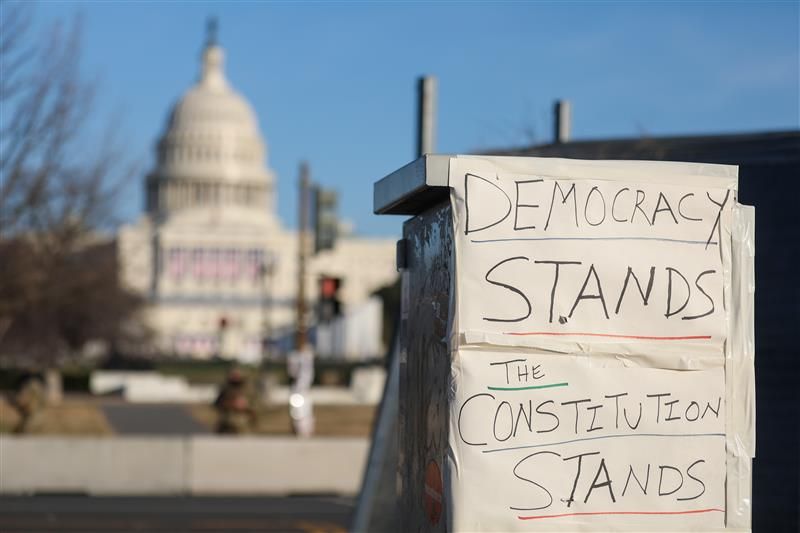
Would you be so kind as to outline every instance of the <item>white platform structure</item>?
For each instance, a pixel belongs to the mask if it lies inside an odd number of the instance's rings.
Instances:
[[[289,331],[295,315],[298,240],[295,232],[286,230],[276,215],[275,175],[266,164],[267,150],[255,114],[246,100],[231,87],[224,74],[224,52],[211,35],[203,51],[199,80],[176,103],[169,114],[163,134],[157,143],[155,168],[146,176],[146,211],[137,222],[122,228],[118,236],[118,253],[125,285],[148,297],[147,322],[155,332],[158,352],[197,358],[222,357],[253,362],[260,360],[264,333],[267,328],[278,334]],[[394,239],[371,239],[345,236],[337,241],[335,248],[312,257],[307,269],[307,296],[311,305],[316,299],[319,275],[335,276],[342,279],[340,295],[345,311],[367,300],[372,291],[395,281]]]
[[[132,371],[100,370],[91,372],[89,387],[92,394],[97,395],[120,394],[127,402],[144,403],[213,403],[219,392],[219,386],[211,384],[190,384],[186,378],[182,376],[163,375],[155,371]]]

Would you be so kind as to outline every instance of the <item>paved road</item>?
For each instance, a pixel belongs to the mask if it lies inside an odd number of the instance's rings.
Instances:
[[[182,405],[153,404],[103,403],[101,408],[112,427],[117,434],[126,435],[136,434],[141,435],[159,435],[194,434],[209,433],[208,429],[192,417],[187,407]]]
[[[230,532],[234,533],[275,532],[299,533],[346,532],[354,506],[354,500],[336,497],[240,498],[159,497],[92,497],[70,496],[34,496],[30,497],[0,497],[0,530],[4,533],[33,533],[68,532],[93,533],[146,532],[171,533],[194,532],[215,533]]]

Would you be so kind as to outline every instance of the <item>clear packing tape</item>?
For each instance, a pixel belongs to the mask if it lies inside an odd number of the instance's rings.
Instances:
[[[681,348],[644,342],[633,345],[626,343],[569,342],[556,339],[514,339],[510,342],[507,336],[486,332],[467,331],[460,334],[459,346],[490,346],[495,349],[528,347],[543,352],[586,355],[585,363],[591,366],[622,365],[628,367],[646,367],[681,370],[701,370],[720,366],[719,350],[723,347],[726,388],[726,457],[727,468],[726,491],[726,531],[750,531],[752,506],[752,460],[755,456],[756,442],[755,430],[754,311],[755,208],[736,203],[733,207],[730,234],[725,236],[730,239],[731,248],[723,247],[724,258],[727,325],[728,339],[706,345],[694,345],[689,355],[685,353],[685,345]]]
[[[731,299],[727,314],[729,336],[725,348],[726,394],[726,421],[727,482],[726,529],[749,531],[751,527],[752,497],[752,459],[755,455],[756,446],[755,429],[755,385],[754,362],[755,353],[754,330],[754,299],[755,283],[754,270],[755,248],[755,209],[751,206],[744,206],[737,203],[734,207],[731,231],[730,291]]]
[[[726,394],[726,460],[727,468],[726,491],[726,531],[750,531],[752,507],[752,460],[755,456],[756,442],[755,428],[754,313],[755,208],[736,203],[733,207],[733,216],[729,235],[731,246],[725,252],[724,264],[728,266],[725,273],[726,308],[728,338],[723,342]],[[469,331],[460,333],[459,344],[462,348],[484,346],[502,350],[504,346],[512,350],[524,346],[544,352],[585,355],[584,363],[592,366],[621,365],[682,370],[697,370],[719,367],[719,342],[706,346],[694,346],[691,355],[678,356],[683,350],[654,343],[588,343],[541,340],[514,339],[512,345],[506,337],[488,332]]]
[[[725,363],[721,355],[726,342],[721,338],[708,343],[684,343],[678,346],[655,342],[639,341],[635,343],[591,340],[586,342],[562,339],[513,337],[492,332],[470,330],[460,333],[459,346],[476,346],[507,347],[512,349],[527,348],[540,352],[592,356],[587,358],[587,364],[605,367],[607,362],[614,366],[656,368],[678,370],[701,370],[721,367]],[[688,345],[691,349],[685,350]]]

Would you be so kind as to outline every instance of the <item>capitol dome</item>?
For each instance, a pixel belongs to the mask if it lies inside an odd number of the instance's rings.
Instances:
[[[147,179],[147,204],[149,212],[163,214],[188,207],[233,205],[271,210],[273,203],[273,178],[265,163],[266,148],[260,132],[256,116],[248,102],[229,85],[224,72],[224,50],[216,43],[215,30],[212,24],[202,56],[201,70],[198,82],[185,93],[174,106],[169,115],[164,132],[157,144],[157,166]]]

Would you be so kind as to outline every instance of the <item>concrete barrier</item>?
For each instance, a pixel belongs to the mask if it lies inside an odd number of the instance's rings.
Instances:
[[[0,441],[0,493],[62,492],[76,492],[92,494],[178,494],[185,490],[185,445],[184,439],[110,438],[15,437],[1,436]]]
[[[227,494],[323,493],[356,494],[360,486],[369,446],[368,440],[363,438],[333,438],[297,439],[288,437],[262,438],[241,438],[195,437],[190,441],[189,466],[191,477],[189,490],[193,494]]]
[[[369,444],[365,438],[319,438],[300,440],[284,437],[220,437],[214,436],[170,438],[118,437],[101,438],[25,437],[0,435],[0,494],[72,492],[100,495],[252,494],[256,495],[278,495],[304,493],[331,493],[350,495],[358,492]]]

